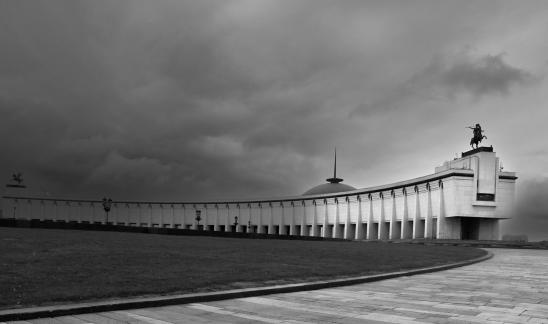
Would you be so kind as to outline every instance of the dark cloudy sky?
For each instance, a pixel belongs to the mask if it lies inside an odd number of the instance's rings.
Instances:
[[[0,175],[7,181],[15,170],[23,172],[26,184],[34,190],[52,195],[118,199],[177,200],[297,195],[325,180],[332,172],[332,149],[337,146],[339,175],[356,188],[378,185],[433,173],[434,167],[467,149],[471,131],[465,127],[479,122],[487,131],[485,145],[493,145],[506,170],[518,172],[517,215],[502,232],[528,233],[531,237],[548,239],[548,79],[548,2],[542,1],[301,1],[297,0],[201,1],[18,1],[0,0]]]

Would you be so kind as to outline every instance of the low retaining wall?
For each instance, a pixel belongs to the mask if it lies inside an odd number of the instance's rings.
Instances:
[[[261,239],[305,240],[310,241],[348,241],[348,240],[329,238],[306,236],[267,234],[251,233],[211,231],[184,229],[131,226],[82,223],[74,222],[30,220],[7,218],[0,218],[0,227],[7,227],[30,228],[59,229],[83,230],[96,231],[102,231],[125,232],[154,234],[173,235],[205,236],[222,237]]]

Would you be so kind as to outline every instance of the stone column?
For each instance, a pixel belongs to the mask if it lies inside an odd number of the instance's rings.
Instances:
[[[56,221],[65,221],[65,217],[63,214],[64,209],[63,208],[63,201],[56,201]],[[18,219],[24,218],[25,210],[25,205],[26,201],[23,199],[19,199],[18,202],[18,209],[17,207],[18,215]]]
[[[358,240],[362,240],[364,235],[363,234],[363,222],[362,207],[362,203],[361,198],[358,194],[357,198],[358,210],[358,215],[356,223],[355,235],[355,239]]]
[[[395,199],[396,195],[394,190],[391,190],[390,194],[392,202],[392,211],[390,217],[390,218],[389,239],[393,239],[397,238],[397,234],[395,232],[397,219],[396,221],[396,206]]]
[[[381,208],[379,222],[379,234],[378,239],[381,240],[386,240],[388,237],[388,231],[386,227],[385,210],[384,204],[385,204],[384,196],[383,192],[380,192],[379,195],[381,202]]]
[[[149,203],[148,206],[149,212],[148,223],[148,227],[152,227],[152,204]]]
[[[301,203],[302,208],[301,221],[300,236],[310,236],[310,233],[307,235],[307,211],[306,204],[305,200],[302,200]]]
[[[318,232],[317,215],[317,205],[315,200],[312,200],[313,210],[312,228],[311,232],[311,236],[317,237],[315,236],[320,236]]]
[[[403,212],[402,219],[401,234],[401,238],[404,239],[408,239],[412,237],[412,227],[411,230],[409,226],[408,205],[408,201],[407,190],[404,186],[404,188],[402,188],[403,200]]]
[[[443,183],[441,179],[440,179],[438,183],[439,187],[439,210],[437,230],[437,235],[436,235],[438,239],[447,239],[451,238],[448,234],[446,229],[447,223],[446,225],[445,211],[444,192]]]
[[[95,222],[95,205],[93,202],[89,202],[89,209],[87,218],[89,223],[92,224]]]
[[[96,220],[98,216],[98,213],[100,216],[102,209],[103,208],[97,208],[97,204],[95,202],[91,202],[92,209],[93,221],[92,223],[94,223]],[[54,211],[54,215],[56,215],[57,209],[56,203],[55,202]]]
[[[81,201],[77,203],[80,208],[80,210],[79,217],[80,215],[79,222],[82,223],[88,220],[89,216],[87,216],[88,212],[87,207],[85,202]]]
[[[51,216],[51,220],[55,222],[56,220],[57,222],[57,200],[56,202],[55,200],[51,202],[51,209],[52,211]],[[19,199],[15,199],[15,202],[13,210],[13,217],[15,218],[19,218],[19,213],[21,212],[19,204]]]
[[[137,219],[136,226],[140,227],[141,225],[142,212],[141,211],[141,206],[138,202],[135,206],[137,210]],[[93,209],[95,209],[94,207]],[[95,214],[95,211],[94,212]]]
[[[24,202],[25,204],[24,211],[22,215],[23,217],[29,220],[33,219],[32,218],[32,201],[29,199],[28,199]],[[68,219],[68,216],[64,216],[67,217]],[[69,202],[66,203],[69,204]]]
[[[230,213],[229,204],[225,204],[226,211],[225,220],[225,232],[230,232],[231,228],[231,224]]]
[[[81,202],[79,201],[75,203],[76,219],[77,223],[81,223],[81,217],[82,219],[81,210]]]
[[[220,231],[219,219],[219,215],[218,204],[214,204],[215,215],[214,216],[214,231],[216,232]]]
[[[186,208],[185,204],[181,204],[182,214],[182,218],[181,223],[182,221],[181,227],[182,229],[186,229]]]
[[[158,204],[158,206],[160,209],[160,214],[159,227],[162,228],[164,227],[164,209],[163,204],[159,203],[161,204]]]
[[[378,234],[374,232],[374,225],[373,212],[372,195],[370,192],[368,195],[369,211],[369,213],[367,219],[367,228],[366,239],[369,240],[376,239],[378,236]]]
[[[378,224],[377,239],[379,240],[383,239],[383,233],[385,225],[384,212],[384,204],[383,193],[379,191],[378,196],[379,194],[380,206]]]
[[[431,191],[431,187],[430,183],[426,183],[427,195],[427,212],[425,226],[425,238],[428,239],[432,239],[433,237],[433,223],[432,210]]]
[[[209,215],[208,211],[207,204],[203,204],[203,209],[201,217],[202,217],[203,223],[203,229],[204,231],[208,231],[209,229],[208,224],[209,226]]]
[[[338,198],[335,198],[334,200],[336,208],[335,219],[334,221],[332,237],[335,238],[341,238],[340,230],[339,228],[340,218],[339,205]]]
[[[81,223],[82,218],[81,203],[80,201],[79,201],[75,203],[75,207],[74,208],[76,217],[75,219],[77,223]]]
[[[258,207],[259,211],[258,221],[257,232],[260,234],[264,234],[264,232],[262,222],[262,204],[260,203],[258,203]]]
[[[93,203],[89,203],[89,205],[85,202],[82,204],[86,211],[86,219],[89,224],[93,224],[93,213],[92,209]],[[44,219],[46,219],[47,215],[47,211],[46,213],[47,207],[47,203],[45,203],[44,206]]]
[[[109,221],[112,222],[113,225],[117,225],[118,217],[118,212],[117,205],[116,203],[112,203],[111,207],[111,211],[109,213]],[[69,207],[69,214],[72,209],[72,208]]]
[[[238,224],[236,226],[236,232],[241,232],[240,229],[241,224],[242,222],[241,213],[241,209],[239,204],[237,204],[237,210]]]
[[[76,221],[75,213],[75,209],[74,207],[76,204],[76,202],[72,203],[71,202],[67,202],[67,222],[69,222]],[[116,208],[115,203],[112,204],[114,217],[113,219],[116,220]],[[32,209],[30,205],[29,206],[29,219],[32,219],[32,215],[31,213]]]
[[[40,204],[41,204],[40,216],[40,220],[43,221],[44,221],[45,217],[45,205],[44,200],[41,200]]]
[[[17,198],[13,199],[13,204],[11,205],[11,209],[9,212],[10,215],[11,213],[11,217],[9,218],[13,218],[18,219],[19,213],[20,213],[19,202]],[[55,218],[55,214],[52,218],[54,220]]]
[[[117,225],[119,221],[121,224],[120,208],[118,203],[113,203],[112,206],[113,215],[112,220],[112,224]]]
[[[197,205],[192,205],[192,210],[193,208],[194,212],[192,215],[192,229],[196,231],[198,230],[198,221],[196,221],[196,211],[199,209],[195,206]]]
[[[169,227],[171,228],[175,228],[175,208],[173,204],[170,204],[170,222]]]
[[[62,213],[62,207],[59,206],[63,203],[60,201],[55,200],[55,205],[55,218],[54,218],[56,222],[63,220]],[[18,199],[17,208],[17,218],[20,219],[24,213],[24,203],[25,203],[23,199]],[[101,221],[105,220],[101,217]]]
[[[58,204],[56,200],[53,203],[53,210],[54,208],[53,216],[53,220],[56,221],[58,220]],[[19,200],[16,200],[16,213],[15,218],[19,218],[19,214],[21,209],[20,207]]]
[[[282,208],[281,217],[279,223],[279,234],[282,235],[287,235],[285,227],[285,219],[284,221],[285,215],[285,210],[283,202],[280,202],[280,207]]]
[[[268,203],[269,208],[268,223],[268,234],[274,234],[273,216],[273,207],[271,202]]]
[[[344,234],[343,238],[346,239],[350,239],[351,235],[351,229],[350,210],[350,200],[348,196],[344,198],[347,206],[346,210],[346,214],[344,228]]]
[[[290,230],[290,235],[296,235],[295,230],[296,230],[295,219],[296,215],[295,214],[295,206],[294,201],[291,201],[291,213]]]
[[[415,208],[415,215],[413,223],[413,239],[419,238],[423,238],[423,234],[421,222],[420,201],[418,185],[414,187],[416,201]]]
[[[69,223],[71,219],[70,215],[71,213],[71,206],[69,201],[66,201],[65,204],[65,210],[64,221],[67,223]],[[31,205],[30,207],[31,202],[29,199],[27,202],[28,206],[27,211],[29,212],[28,219],[32,219],[31,210],[32,210]]]
[[[27,214],[27,219],[32,220],[33,218],[33,201],[29,199],[27,201],[28,207],[27,205],[28,216]]]
[[[325,212],[323,224],[323,230],[322,237],[327,238],[329,233],[328,226],[329,226],[328,217],[329,219],[329,214],[328,209],[329,211],[327,200],[328,199],[324,199],[323,201],[325,208]]]
[[[125,211],[125,219],[124,224],[125,226],[129,226],[130,224],[130,209],[128,204],[126,203],[122,204],[124,205],[123,207]]]
[[[247,233],[251,233],[252,231],[252,217],[251,204],[249,203],[247,204],[248,212],[248,223],[246,224],[247,226]]]

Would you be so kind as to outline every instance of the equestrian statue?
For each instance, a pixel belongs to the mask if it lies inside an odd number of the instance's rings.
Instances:
[[[473,130],[473,136],[470,141],[470,145],[474,150],[474,143],[476,147],[475,148],[478,148],[478,144],[482,142],[483,139],[487,139],[487,138],[484,134],[483,136],[484,129],[483,131],[480,125],[481,124],[476,124],[475,127],[466,127]]]

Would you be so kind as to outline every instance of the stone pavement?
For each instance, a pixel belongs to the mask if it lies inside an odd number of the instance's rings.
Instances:
[[[460,268],[427,274],[385,280],[377,282],[320,290],[235,299],[213,302],[78,315],[16,322],[9,323],[140,323],[157,324],[180,323],[530,323],[548,323],[548,250],[491,249],[495,256],[490,260]]]

